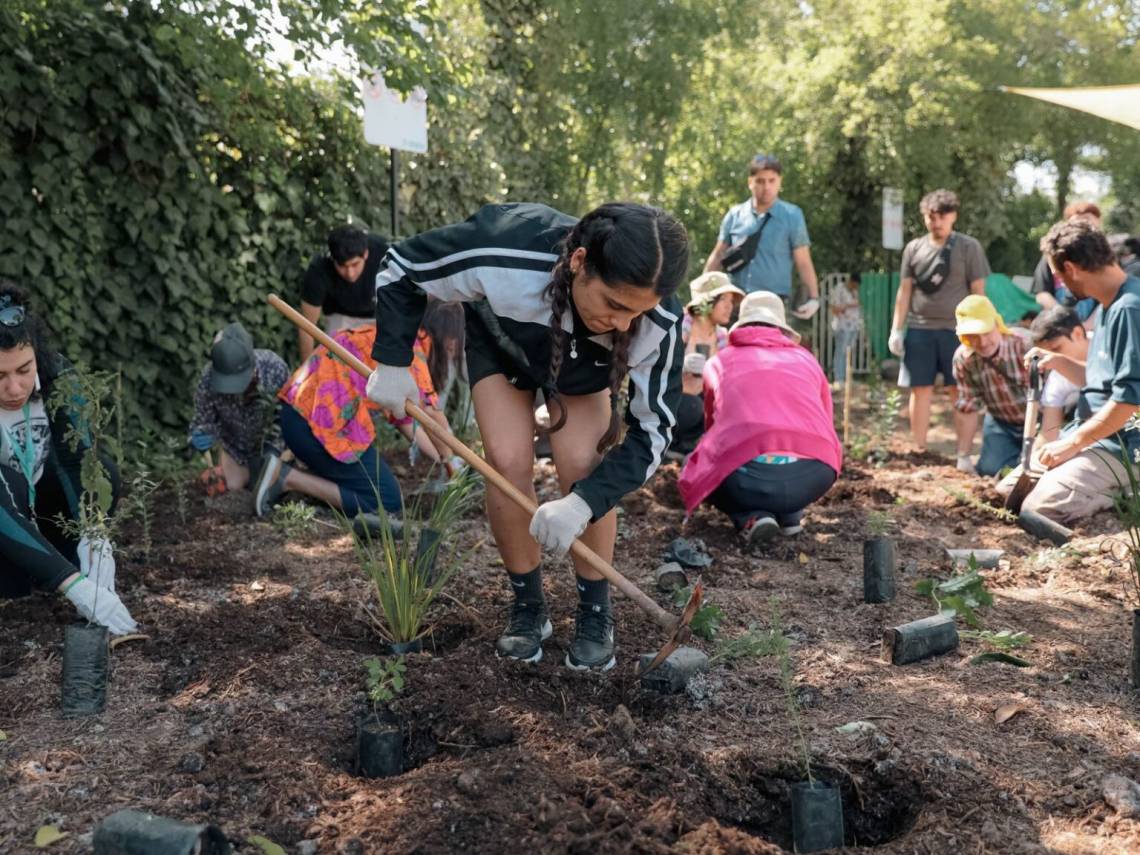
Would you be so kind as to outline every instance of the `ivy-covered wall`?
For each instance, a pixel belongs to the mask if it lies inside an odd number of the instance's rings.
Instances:
[[[71,358],[108,370],[122,369],[129,410],[142,423],[180,429],[187,422],[194,385],[214,331],[227,321],[241,320],[261,346],[275,347],[289,359],[295,354],[294,334],[263,300],[272,291],[296,301],[302,269],[331,226],[349,218],[384,231],[389,223],[387,153],[364,143],[358,117],[344,99],[305,78],[289,78],[261,67],[240,50],[218,45],[219,35],[186,18],[175,23],[140,2],[121,15],[87,4],[43,3],[34,16],[18,16],[11,7],[0,14],[0,274],[29,289],[48,317],[63,351]]]

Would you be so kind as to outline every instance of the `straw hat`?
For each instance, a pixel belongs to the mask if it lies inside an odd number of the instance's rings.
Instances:
[[[756,291],[745,296],[740,307],[738,321],[731,327],[732,332],[746,324],[761,323],[771,325],[780,329],[790,337],[796,343],[800,343],[800,335],[786,323],[784,305],[782,299],[774,293],[765,291]]]
[[[730,293],[739,298],[743,298],[746,294],[743,290],[733,284],[728,275],[720,271],[711,271],[701,275],[690,283],[691,298],[685,309],[689,309],[707,300],[714,300],[722,294]]]

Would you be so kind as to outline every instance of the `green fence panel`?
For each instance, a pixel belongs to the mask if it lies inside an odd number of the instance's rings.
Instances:
[[[891,356],[888,350],[888,343],[895,300],[899,284],[899,272],[889,272],[875,271],[861,274],[860,299],[866,333],[874,361],[879,362]]]

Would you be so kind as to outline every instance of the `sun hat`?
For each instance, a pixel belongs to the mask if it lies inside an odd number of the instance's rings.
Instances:
[[[683,363],[683,372],[687,374],[697,375],[701,375],[705,366],[708,358],[702,353],[694,351],[685,355]]]
[[[1005,335],[1009,332],[996,308],[988,298],[982,295],[972,294],[963,299],[957,306],[955,310],[956,318],[956,333],[961,341],[966,345],[965,336],[972,335],[985,335],[996,328]]]
[[[746,324],[761,323],[777,327],[785,333],[796,343],[800,343],[800,335],[786,323],[785,310],[782,299],[774,293],[765,291],[758,291],[746,295],[741,304],[737,321],[731,328],[732,332]]]
[[[226,326],[216,337],[211,350],[211,358],[212,368],[210,380],[210,390],[220,394],[240,394],[248,388],[254,371],[254,350],[252,338],[240,323],[235,322]]]
[[[729,293],[740,298],[745,297],[745,292],[734,284],[726,273],[719,271],[711,271],[701,275],[690,283],[691,297],[685,308],[690,309],[701,303],[714,300],[722,294]]]

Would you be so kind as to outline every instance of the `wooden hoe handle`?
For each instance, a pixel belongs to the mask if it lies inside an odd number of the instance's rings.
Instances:
[[[405,403],[406,410],[431,436],[433,440],[446,446],[529,514],[534,515],[538,506],[488,463],[433,419],[416,403],[409,399]],[[675,631],[681,622],[677,617],[668,613],[629,580],[577,538],[569,549],[572,553],[602,575],[633,601],[656,622],[668,631]],[[364,377],[370,376],[371,370],[364,362],[349,352],[314,324],[277,296],[272,294],[266,299],[275,309]]]

